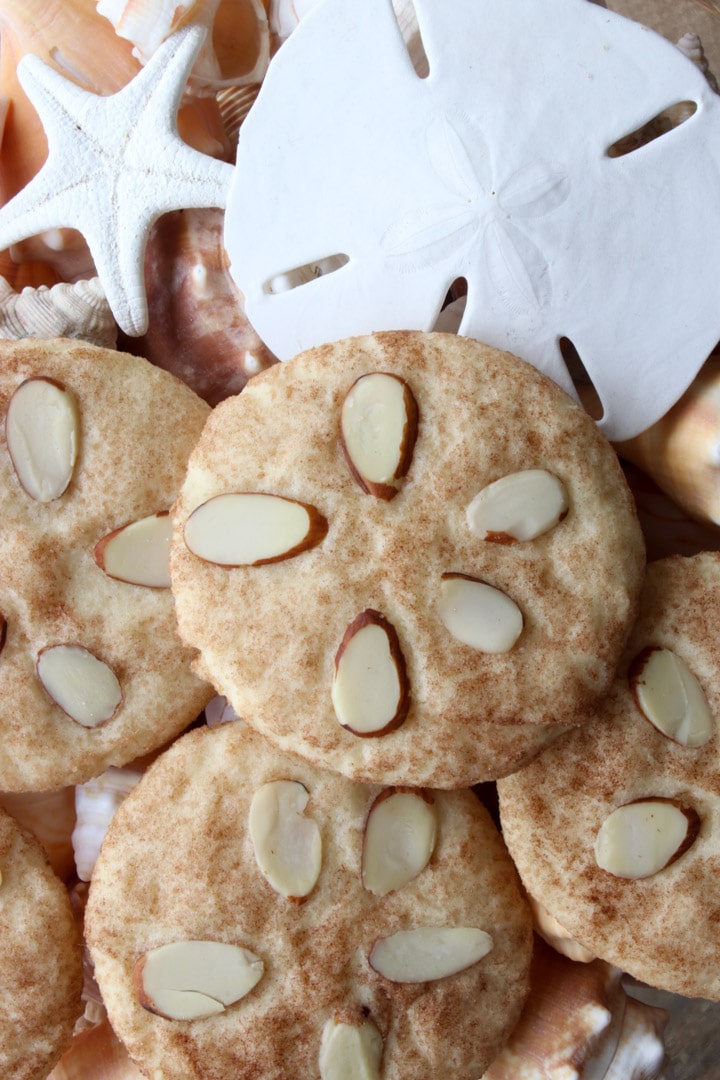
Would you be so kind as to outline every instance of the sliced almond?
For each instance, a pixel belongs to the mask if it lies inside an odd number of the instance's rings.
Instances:
[[[220,1013],[251,991],[263,975],[264,967],[262,960],[248,950],[238,946],[214,941],[187,940],[166,944],[150,951],[139,958],[133,969],[133,978],[136,994],[140,1003],[145,1009],[171,1020],[188,1020],[199,1019]]]
[[[400,931],[377,942],[369,956],[370,967],[390,981],[401,983],[417,983],[444,978],[468,968],[476,963],[491,951],[493,944],[491,936],[484,931],[473,927],[423,927],[411,930]]]
[[[368,1020],[358,1026],[340,1022],[333,1018],[327,1021],[323,1029],[319,1057],[319,1067],[321,1080],[380,1080],[380,1064],[383,1046],[381,1035],[374,1023]]]
[[[350,389],[344,400],[341,412],[340,429],[341,444],[351,472],[362,489],[377,498],[388,501],[398,493],[398,481],[407,474],[411,462],[417,434],[418,412],[416,401],[408,385],[395,375],[379,372],[375,372],[359,378]]]
[[[295,781],[279,780],[264,784],[255,792],[251,801],[249,816],[249,829],[258,865],[274,889],[283,896],[296,900],[303,899],[310,894],[319,877],[322,859],[322,844],[320,831],[315,820],[305,814],[309,795],[304,785]]]
[[[80,424],[78,408],[74,395],[61,383],[47,377],[33,377],[23,382],[11,396],[6,415],[6,437],[8,449],[18,480],[26,492],[34,499],[43,503],[55,500],[65,492],[72,477],[78,453]]]
[[[359,736],[376,736],[383,735],[399,727],[406,718],[409,707],[409,689],[405,663],[395,628],[378,611],[367,609],[358,615],[348,627],[336,654],[335,671],[331,694],[334,710],[341,725]]]
[[[127,583],[156,588],[170,588],[169,554],[172,532],[172,521],[167,510],[130,523],[107,534],[95,545],[94,556],[96,563],[108,576]]]
[[[513,648],[523,629],[523,616],[515,602],[502,591],[482,581],[460,574],[447,573],[442,575],[439,603],[439,613],[444,624],[453,636],[476,650],[487,653],[504,653]]]
[[[714,732],[714,723],[707,699],[699,682],[682,659],[669,649],[651,647],[642,651],[634,660],[629,670],[629,683],[638,706],[647,719],[663,734],[679,744],[690,747],[699,747],[708,742]]]
[[[620,807],[611,813],[601,826],[595,842],[595,855],[598,866],[617,877],[628,879],[639,879],[653,876],[672,863],[690,847],[699,832],[700,820],[696,811],[670,799],[656,798],[635,801]]]
[[[117,678],[111,668],[84,647],[72,643],[43,648],[38,655],[36,665],[37,674],[47,693],[71,719],[88,728],[97,727],[113,717],[122,701],[122,691]]]
[[[532,469],[509,474],[491,483],[478,493],[467,508],[466,515],[469,528],[472,534],[484,540],[500,543],[509,543],[534,539],[553,528],[567,515],[568,509],[567,493],[563,484],[554,474],[542,469]]]
[[[186,522],[184,532],[185,542],[189,550],[205,561],[228,567],[257,566],[292,558],[320,543],[327,533],[327,520],[313,507],[282,496],[252,493],[230,493],[214,497],[195,509]]]
[[[437,814],[431,796],[418,791],[398,790],[387,790],[377,797],[371,807],[365,826],[362,859],[362,881],[365,888],[376,895],[383,896],[408,884],[427,866],[435,846],[437,827]]]

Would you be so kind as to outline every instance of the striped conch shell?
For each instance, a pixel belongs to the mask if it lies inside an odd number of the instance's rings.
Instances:
[[[0,339],[45,338],[65,337],[78,339],[107,348],[116,348],[118,330],[98,278],[83,280],[71,284],[62,282],[52,286],[26,287],[16,293],[4,278],[0,277]]]
[[[213,96],[220,88],[261,82],[267,69],[270,55],[270,36],[267,16],[261,0],[97,0],[97,11],[111,22],[118,35],[133,43],[133,55],[144,65],[164,40],[183,25],[195,24],[207,27],[207,37],[192,70],[189,82],[189,92]]]
[[[90,881],[96,860],[107,829],[116,810],[139,781],[142,775],[142,770],[130,767],[120,768],[111,767],[99,776],[75,788],[76,825],[72,837],[77,874],[81,881]]]
[[[629,999],[621,984],[622,972],[598,959],[588,964],[578,964],[556,953],[537,938],[531,969],[531,990],[519,1022],[507,1045],[485,1073],[482,1080],[621,1080],[652,1080],[659,1076],[665,1057],[662,1034],[667,1021],[667,1012]]]
[[[618,454],[641,469],[691,517],[699,521],[720,527],[720,355],[712,355],[684,395],[663,418],[647,430],[631,440],[617,444]]]

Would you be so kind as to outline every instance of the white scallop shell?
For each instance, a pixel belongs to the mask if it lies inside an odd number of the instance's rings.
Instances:
[[[117,768],[111,767],[98,777],[75,787],[75,802],[77,821],[72,838],[78,877],[83,881],[89,881],[105,834],[115,812],[125,798],[140,780],[142,772],[133,768]]]
[[[67,337],[76,338],[107,348],[115,348],[117,340],[117,327],[98,278],[71,283],[62,282],[54,286],[24,287],[20,293],[15,292],[4,278],[0,277],[0,339],[43,338]]]

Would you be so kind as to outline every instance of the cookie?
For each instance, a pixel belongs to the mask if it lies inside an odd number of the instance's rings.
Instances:
[[[139,358],[77,342],[26,340],[0,343],[0,410],[4,424],[0,452],[0,605],[2,636],[0,667],[0,791],[51,789],[79,782],[162,745],[196,718],[212,691],[189,670],[190,652],[179,642],[167,569],[170,521],[167,514],[177,494],[189,455],[210,409],[176,379]]]
[[[502,828],[528,892],[586,948],[644,982],[691,997],[720,999],[720,901],[716,892],[720,865],[720,782],[718,775],[720,696],[720,552],[687,557],[676,556],[650,564],[640,614],[614,684],[593,724],[566,735],[531,765],[499,783]]]
[[[113,1027],[148,1077],[229,1080],[263,1076],[263,1080],[335,1080],[352,1075],[345,1054],[365,1063],[364,1076],[394,1080],[425,1080],[430,1075],[477,1080],[504,1042],[518,1017],[527,991],[532,938],[529,910],[520,894],[514,869],[487,813],[472,792],[437,792],[365,787],[281,752],[239,720],[186,734],[162,755],[116,813],[95,866],[86,913],[86,931],[97,978]],[[220,973],[223,962],[229,979],[222,987]]]
[[[634,614],[644,569],[644,549],[635,509],[614,453],[588,416],[554,384],[519,359],[454,335],[384,333],[319,347],[258,375],[239,396],[217,406],[193,455],[176,509],[171,570],[181,636],[200,653],[198,671],[230,699],[236,711],[279,745],[361,781],[457,787],[505,774],[531,758],[563,728],[580,723],[610,684]],[[267,527],[267,545],[247,543]]]
[[[41,845],[8,814],[0,809],[0,935],[3,945],[0,959],[0,1074],[13,1080],[44,1080],[60,1057],[81,1012],[82,964],[80,941],[65,888],[52,871]]]

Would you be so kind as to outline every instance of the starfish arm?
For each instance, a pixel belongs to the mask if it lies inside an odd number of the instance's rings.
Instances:
[[[133,124],[128,143],[128,153],[147,152],[147,147],[157,145],[158,137],[165,139],[169,135],[177,135],[177,115],[186,83],[196,57],[206,36],[206,28],[195,25],[181,29],[164,41],[137,76],[114,97],[119,109],[133,115]]]
[[[89,109],[93,108],[99,100],[98,96],[80,88],[62,76],[54,69],[34,55],[26,55],[21,59],[17,69],[18,79],[39,116],[47,136],[50,154],[55,146],[62,146],[68,138],[73,138],[83,127]]]

